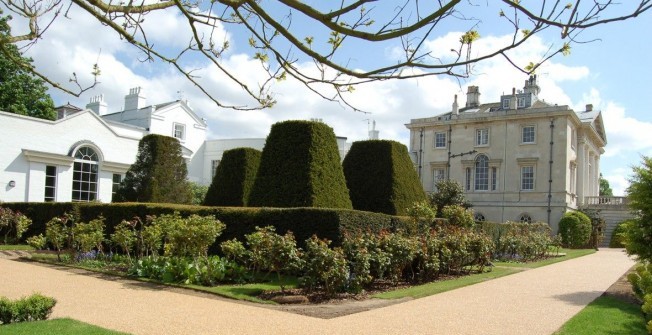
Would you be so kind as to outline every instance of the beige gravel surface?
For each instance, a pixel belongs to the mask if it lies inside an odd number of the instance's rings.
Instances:
[[[136,334],[472,334],[550,334],[602,293],[635,263],[620,249],[604,249],[594,254],[536,269],[526,271],[460,289],[373,310],[331,319],[319,319],[231,301],[211,298],[152,287],[136,281],[112,279],[105,276],[91,276],[44,266],[0,258],[0,295],[16,298],[36,292],[55,297],[58,302],[51,317],[67,317],[108,328]]]

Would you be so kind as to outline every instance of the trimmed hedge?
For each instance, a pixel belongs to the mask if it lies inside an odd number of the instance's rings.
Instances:
[[[217,168],[214,178],[206,194],[203,204],[210,206],[247,206],[251,189],[255,180],[260,163],[261,151],[251,148],[236,148],[224,152],[220,163]]]
[[[393,215],[407,215],[407,209],[416,202],[426,200],[426,195],[411,161],[406,147],[402,144],[395,141],[381,140],[355,141],[343,162],[343,168],[354,209],[367,211],[378,212]]]
[[[1,206],[19,210],[32,219],[33,223],[24,238],[45,232],[45,225],[51,218],[62,215],[66,212],[75,212],[81,222],[87,222],[101,216],[105,218],[105,234],[107,238],[115,231],[115,227],[123,220],[130,220],[136,216],[144,219],[148,215],[172,214],[176,210],[184,217],[194,214],[204,216],[213,215],[227,226],[210,249],[208,253],[219,253],[219,242],[236,238],[243,240],[244,235],[255,231],[255,227],[274,226],[279,235],[291,230],[302,247],[304,241],[314,235],[334,241],[331,246],[340,246],[345,233],[379,232],[383,230],[393,231],[409,223],[409,218],[392,216],[376,213],[342,209],[298,208],[258,208],[212,207],[185,205],[141,203],[116,203],[112,204],[90,203],[3,203]]]
[[[631,218],[630,220],[626,220],[619,223],[618,224],[615,228],[612,233],[611,238],[609,245],[610,248],[624,248],[625,246],[624,241],[625,243],[625,237],[622,235],[624,234],[626,229],[629,222],[633,221]]]
[[[182,154],[181,145],[177,139],[172,137],[154,134],[150,134],[143,137],[140,141],[136,161],[130,167],[115,196],[116,201],[125,201],[179,203],[188,204],[192,202],[192,195],[187,177],[187,166]]]
[[[259,170],[249,200],[249,205],[259,207],[307,207],[340,208],[351,209],[352,207],[341,164],[335,135],[332,128],[321,122],[297,121],[285,121],[273,125],[262,153]]]

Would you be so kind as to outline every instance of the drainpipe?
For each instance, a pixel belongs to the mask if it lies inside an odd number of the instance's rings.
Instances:
[[[452,125],[449,124],[448,135],[448,146],[447,165],[447,169],[446,171],[447,175],[446,179],[449,180],[450,180],[451,157],[451,147],[452,139],[451,141],[452,131]]]
[[[419,148],[418,167],[418,175],[420,180],[423,186],[422,173],[422,164],[423,148],[424,128],[420,128],[420,139]]]
[[[550,145],[549,168],[549,180],[548,197],[547,218],[547,222],[550,227],[551,221],[551,210],[552,190],[552,186],[553,178],[552,180],[553,168],[553,158],[554,136],[554,118],[550,118]]]

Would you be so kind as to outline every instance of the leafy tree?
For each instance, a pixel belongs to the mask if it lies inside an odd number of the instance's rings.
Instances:
[[[472,74],[473,64],[496,56],[507,57],[511,64],[525,72],[532,73],[545,61],[556,55],[568,55],[579,35],[591,28],[640,16],[652,7],[649,0],[617,2],[572,1],[565,5],[543,1],[460,1],[429,1],[409,0],[398,3],[391,1],[269,1],[222,0],[214,1],[164,0],[152,2],[119,2],[103,0],[40,1],[28,0],[6,1],[2,3],[14,13],[23,17],[25,35],[8,35],[0,46],[5,49],[10,43],[35,42],[48,39],[46,31],[53,20],[69,19],[74,20],[95,19],[143,54],[143,60],[158,60],[169,64],[201,89],[219,105],[234,108],[244,107],[224,102],[192,72],[196,69],[187,66],[187,60],[199,55],[212,65],[220,78],[228,78],[254,99],[256,105],[243,108],[273,107],[275,101],[271,89],[275,81],[290,77],[301,82],[322,97],[346,102],[346,96],[356,85],[378,80],[416,78],[431,75],[466,77]],[[229,36],[248,36],[248,43],[238,43],[239,47],[249,45],[253,59],[260,60],[261,70],[268,75],[256,83],[249,83],[223,59],[230,46],[229,39],[219,39],[214,31],[227,30]],[[164,11],[181,16],[188,26],[179,28],[180,32],[186,31],[188,36],[174,36],[189,43],[176,47],[161,45],[151,36],[158,27],[149,24],[158,13]],[[510,59],[509,50],[517,48],[534,36],[550,30],[558,30],[560,40],[551,40],[549,51],[540,59],[534,59],[528,64],[520,64]],[[513,38],[492,44],[486,51],[473,48],[487,27],[512,33]],[[444,57],[432,53],[430,41],[449,32],[450,26],[467,31],[441,49],[447,51]],[[380,63],[375,68],[359,61],[369,58],[370,50],[384,50],[396,48],[395,56],[376,59]],[[73,94],[78,94],[85,89],[75,82],[66,87],[43,75],[52,85]],[[43,69],[29,69],[40,74]],[[100,72],[96,64],[93,74]],[[304,65],[312,62],[314,67]]]
[[[637,214],[636,218],[626,223],[625,231],[623,235],[625,239],[625,244],[628,254],[637,256],[640,260],[652,262],[652,157],[643,157],[642,165],[633,168],[633,175],[629,181],[630,185],[627,190],[630,208]]]
[[[141,138],[136,161],[129,169],[116,194],[116,201],[171,203],[182,203],[187,204],[192,201],[192,196],[187,179],[187,167],[181,153],[181,147],[177,139],[161,135],[151,134]]]
[[[613,192],[608,181],[609,180],[604,179],[602,175],[603,174],[600,174],[599,181],[599,195],[602,196],[613,196]]]
[[[449,206],[457,205],[466,208],[471,207],[471,203],[466,199],[462,185],[458,182],[454,180],[441,180],[436,183],[436,189],[438,190],[430,195],[430,202],[437,212],[436,217],[443,217],[443,208]]]
[[[22,57],[18,49],[15,45],[6,43],[6,39],[11,35],[11,30],[8,24],[8,17],[0,17],[0,111],[2,111],[45,119],[56,120],[56,114],[52,99],[47,93],[47,88],[43,80],[37,78],[31,73],[32,63],[31,59]],[[2,10],[0,10],[0,15],[3,15]]]

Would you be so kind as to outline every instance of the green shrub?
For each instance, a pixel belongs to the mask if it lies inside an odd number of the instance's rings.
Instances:
[[[71,232],[74,217],[65,213],[61,216],[55,217],[46,223],[46,227],[45,234],[47,242],[53,247],[56,252],[58,260],[61,261],[61,256],[60,258],[61,251],[68,247],[72,247]]]
[[[210,206],[247,206],[249,201],[249,196],[260,164],[261,152],[255,149],[249,148],[236,148],[224,152],[220,163],[217,168],[212,182],[202,204]]]
[[[152,220],[153,224],[161,226],[165,235],[164,248],[166,256],[190,256],[194,257],[203,256],[207,256],[208,248],[215,243],[216,239],[224,229],[225,225],[213,216],[201,216],[194,214],[183,219],[177,211],[171,215],[160,215]]]
[[[563,245],[572,248],[579,248],[586,247],[589,241],[592,229],[591,221],[589,217],[583,213],[575,211],[565,213],[559,223],[559,233],[561,236]]]
[[[296,245],[296,241],[293,234],[289,231],[284,235],[276,234],[274,227],[268,226],[262,228],[256,227],[256,231],[251,234],[245,235],[248,248],[248,258],[254,271],[262,271],[275,272],[281,283],[281,272],[296,272],[302,267],[301,253]],[[284,290],[283,285],[280,289]]]
[[[454,180],[440,180],[435,185],[436,191],[429,195],[429,200],[432,206],[437,212],[437,217],[442,217],[443,215],[442,211],[444,207],[452,205],[458,205],[467,208],[471,207],[470,202],[466,199],[462,185],[458,182]]]
[[[450,224],[458,226],[470,228],[474,226],[475,222],[474,218],[473,211],[465,208],[459,205],[447,205],[441,209],[443,218],[447,219]]]
[[[344,173],[354,209],[396,215],[407,215],[407,210],[416,202],[427,200],[426,196],[409,156],[407,149],[403,144],[393,141],[383,140],[355,141],[343,162]]]
[[[117,226],[116,225],[115,231],[111,236],[111,241],[116,245],[120,247],[124,253],[126,253],[127,257],[130,258],[131,252],[135,246],[138,239],[138,235],[136,231],[136,223],[124,220]]]
[[[350,275],[347,284],[347,291],[357,293],[361,292],[364,288],[372,282],[374,278],[371,275],[371,256],[366,247],[365,237],[359,235],[354,236],[346,236],[343,242],[342,247],[346,259]]]
[[[140,141],[136,161],[130,167],[115,196],[115,201],[130,201],[172,203],[183,203],[188,204],[192,202],[191,188],[187,180],[187,166],[182,154],[180,143],[176,138],[154,134],[150,134],[143,137]]]
[[[610,248],[624,248],[625,246],[625,234],[627,225],[630,224],[632,220],[625,220],[625,221],[618,223],[612,233],[611,239],[609,245]]]
[[[47,240],[45,236],[42,235],[44,234],[38,234],[40,235],[30,237],[26,239],[27,244],[37,250],[43,250],[47,244]]]
[[[102,216],[87,223],[79,222],[74,224],[71,229],[73,245],[78,252],[85,253],[90,251],[95,248],[98,252],[102,252],[102,244],[104,240],[104,219]]]
[[[0,234],[3,234],[4,238],[4,244],[14,243],[18,243],[23,235],[28,229],[32,222],[28,217],[20,213],[9,208],[0,207]]]
[[[329,249],[330,241],[320,239],[315,236],[305,241],[306,249],[304,254],[305,268],[305,273],[301,280],[301,285],[309,290],[313,290],[318,287],[322,287],[326,294],[331,295],[345,290],[349,272],[343,250],[340,248]]]
[[[249,206],[262,207],[297,207],[352,208],[351,202],[340,162],[340,158],[335,135],[330,127],[320,122],[296,121],[285,121],[273,125],[262,153],[260,165],[250,196]]]
[[[628,274],[628,281],[632,284],[632,288],[637,297],[643,301],[642,310],[645,316],[647,323],[647,329],[650,334],[652,334],[652,263],[648,263],[644,262],[643,264],[638,266],[635,272]]]
[[[46,320],[51,313],[56,301],[54,298],[44,296],[37,293],[28,297],[24,297],[14,301],[12,301],[4,297],[0,297],[0,324],[7,324],[19,322],[33,321]]]
[[[500,260],[513,260],[530,261],[544,258],[550,247],[554,246],[555,242],[551,235],[551,230],[548,224],[542,222],[530,223],[509,222],[501,223],[481,222],[480,227],[481,231],[492,239],[495,246],[494,258]]]

